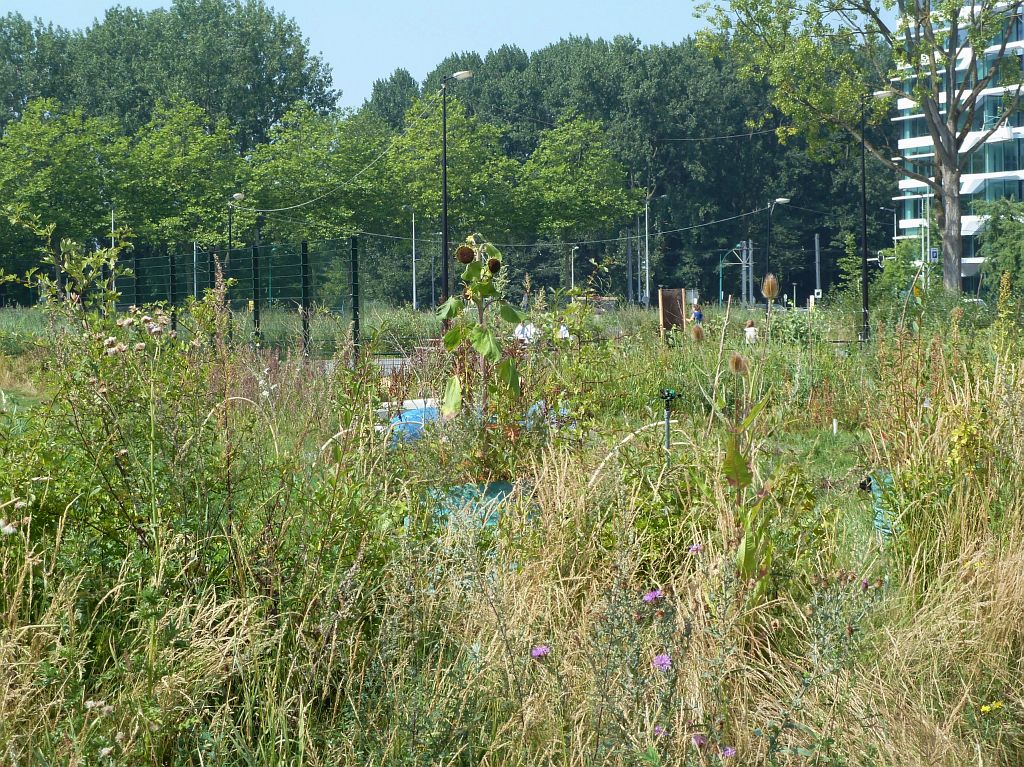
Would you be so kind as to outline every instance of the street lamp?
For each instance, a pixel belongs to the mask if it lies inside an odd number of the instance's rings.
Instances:
[[[410,205],[404,205],[402,209],[410,212],[412,219],[412,299],[413,311],[417,310],[417,286],[416,263],[416,246],[415,209]]]
[[[228,227],[227,250],[225,261],[225,275],[227,272],[230,261],[232,247],[233,229],[233,212],[235,205],[245,199],[244,193],[240,192],[235,192],[228,201]]]
[[[898,234],[897,215],[897,209],[882,206],[878,209],[881,211],[890,212],[893,214],[893,247],[896,248]]]
[[[462,70],[442,77],[442,216],[442,257],[441,261],[442,301],[447,300],[449,287],[448,259],[449,255],[448,200],[447,175],[447,88],[450,81],[463,81],[472,77],[472,71]]]
[[[784,205],[790,203],[790,198],[780,197],[769,203],[768,209],[767,232],[766,255],[766,265],[765,274],[769,273],[770,256],[772,221],[772,214],[776,205]]]
[[[574,276],[574,271],[575,253],[579,250],[579,246],[572,246],[571,250],[570,259],[570,289],[574,289],[575,285]]]
[[[648,194],[645,198],[645,283],[644,303],[646,307],[650,305],[650,279],[649,224],[649,211],[651,196]],[[665,199],[667,195],[661,194],[653,199]]]

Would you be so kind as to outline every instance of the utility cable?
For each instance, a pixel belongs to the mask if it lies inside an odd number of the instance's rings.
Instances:
[[[272,213],[283,212],[301,208],[319,201],[331,195],[355,181],[375,165],[394,148],[399,139],[404,136],[404,132],[394,136],[387,146],[365,166],[351,177],[325,192],[315,197],[300,203],[288,206],[266,209],[254,208],[236,205],[234,209],[255,213]],[[418,119],[424,119],[436,104],[436,102],[440,95],[440,90],[431,99],[426,109],[419,115]]]

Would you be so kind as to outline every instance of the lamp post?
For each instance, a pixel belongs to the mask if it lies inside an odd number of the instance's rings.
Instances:
[[[767,231],[766,254],[766,265],[765,274],[769,274],[770,255],[772,224],[772,214],[776,205],[784,205],[790,202],[789,198],[780,197],[770,202],[768,208]]]
[[[244,193],[240,192],[235,192],[228,201],[228,226],[227,249],[225,260],[225,273],[226,273],[230,262],[231,252],[233,245],[233,212],[235,205],[245,199]]]
[[[862,254],[861,275],[863,327],[861,333],[861,341],[867,343],[870,334],[868,296],[868,253],[867,230],[867,202],[866,179],[866,142],[865,138],[866,126],[865,103],[866,95],[862,95],[860,102],[861,172],[862,241]]]
[[[645,306],[650,306],[650,268],[649,235],[649,212],[651,195],[645,196],[645,259],[644,263],[645,281],[644,302]],[[663,199],[668,196],[663,193],[653,199]]]
[[[889,212],[893,214],[893,246],[895,249],[896,246],[898,234],[897,209],[882,206],[878,209],[881,211]]]
[[[579,246],[572,246],[571,250],[570,259],[570,289],[574,289],[575,285],[574,274],[575,252],[579,250]]]
[[[416,248],[415,209],[410,205],[404,205],[402,209],[411,212],[412,228],[412,302],[413,310],[417,311],[417,284],[416,261]]]
[[[441,270],[442,290],[441,295],[442,301],[447,300],[449,288],[448,258],[449,254],[448,201],[447,172],[447,88],[450,81],[462,81],[472,77],[472,71],[463,70],[442,77],[442,216],[441,220],[442,232],[442,249]]]

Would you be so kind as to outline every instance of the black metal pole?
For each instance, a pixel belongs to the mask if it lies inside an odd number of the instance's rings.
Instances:
[[[861,341],[867,342],[870,336],[868,282],[868,252],[867,229],[866,159],[865,118],[865,96],[861,96],[861,118],[860,122],[861,138],[861,191],[862,213],[862,253],[861,276],[863,324]]]
[[[441,277],[441,299],[442,303],[448,299],[449,293],[449,276],[448,267],[449,245],[448,212],[447,158],[447,78],[442,83],[442,216],[441,220],[442,232]]]
[[[308,241],[302,241],[300,251],[301,283],[301,312],[303,353],[308,356],[310,344],[310,325],[309,321],[310,305],[310,278]]]
[[[260,312],[260,265],[259,261],[262,236],[261,232],[263,220],[262,214],[257,216],[256,223],[256,232],[255,241],[252,250],[252,287],[254,332],[257,343],[260,341],[260,321],[261,317]]]
[[[259,240],[257,234],[257,241],[253,244],[251,252],[252,274],[252,299],[253,307],[252,312],[255,338],[258,344],[260,337],[260,303],[259,284],[260,280],[259,263]]]
[[[771,232],[772,230],[772,217],[774,205],[774,202],[770,203],[768,208],[767,229],[766,248],[765,261],[766,265],[765,270],[765,275],[769,274],[770,262]]]
[[[141,303],[140,298],[140,278],[138,253],[137,249],[133,249],[132,256],[132,270],[134,279],[133,302],[134,306],[138,307]]]
[[[350,253],[351,291],[352,313],[352,334],[354,351],[357,356],[360,344],[359,286],[358,238],[353,235],[350,239]]]

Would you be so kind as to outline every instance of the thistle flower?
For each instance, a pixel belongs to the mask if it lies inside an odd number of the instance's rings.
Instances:
[[[726,746],[721,749],[720,755],[724,759],[734,757],[736,754],[736,749],[731,746]]]
[[[691,328],[691,335],[692,339],[696,342],[700,342],[704,340],[705,334],[704,330],[702,326],[698,324],[694,324]]]
[[[771,301],[777,298],[779,294],[779,283],[775,275],[771,273],[765,275],[762,281],[761,290],[763,296],[770,301]]]
[[[653,729],[653,734],[657,737],[661,737],[665,736],[667,732],[666,728],[660,725],[656,725]]]
[[[698,554],[702,552],[703,548],[702,544],[698,543],[694,543],[688,548],[688,552],[690,555],[694,555]]]
[[[707,738],[703,734],[699,733],[694,733],[691,738],[691,741],[695,747],[700,748],[704,747],[707,743]]]
[[[652,666],[655,670],[665,672],[670,671],[672,664],[671,657],[667,654],[662,653],[655,656],[652,660]]]
[[[659,589],[652,589],[643,595],[642,599],[644,603],[650,604],[654,603],[664,598],[664,592]]]
[[[545,658],[550,654],[551,650],[549,646],[542,644],[536,645],[531,649],[531,657],[538,660]]]
[[[733,352],[730,356],[728,363],[729,371],[735,375],[742,376],[746,374],[749,368],[746,360],[743,356],[736,352]]]
[[[146,350],[146,344],[143,342],[138,342],[134,344],[133,349],[137,352]]]

